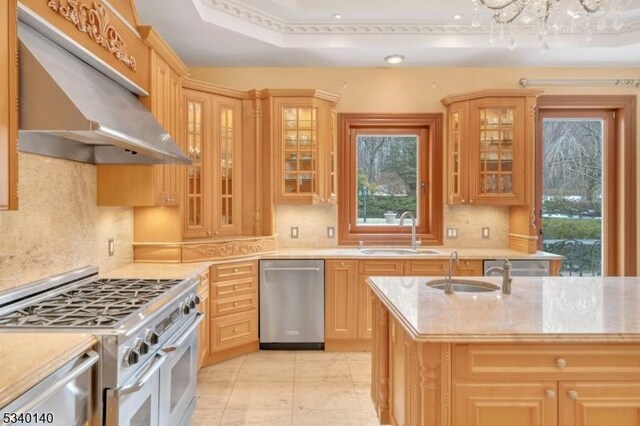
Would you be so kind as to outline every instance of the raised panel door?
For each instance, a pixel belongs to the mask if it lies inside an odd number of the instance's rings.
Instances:
[[[226,235],[237,235],[241,233],[241,198],[240,194],[241,184],[241,164],[242,128],[241,124],[242,106],[242,100],[215,96],[214,101],[214,127],[215,131],[213,159],[213,209],[214,215],[212,219],[214,226],[213,232],[215,236]]]
[[[557,390],[557,381],[521,383],[508,382],[482,382],[478,383],[468,382],[454,382],[452,392],[452,424],[462,426],[556,426],[558,405]]]
[[[461,276],[482,276],[483,274],[482,260],[461,260],[454,268],[454,274]]]
[[[192,164],[187,166],[184,201],[183,224],[183,234],[185,238],[200,238],[212,236],[211,225],[211,188],[209,176],[211,172],[210,168],[211,148],[211,107],[210,96],[193,90],[184,90],[184,135],[186,155],[192,160]]]
[[[357,338],[363,340],[369,340],[372,338],[373,320],[373,314],[372,310],[375,297],[373,292],[367,283],[367,276],[360,275],[358,278],[358,294],[357,298],[358,309]]]
[[[560,411],[559,426],[640,426],[640,383],[632,381],[626,382],[560,382],[559,388],[560,400]]]
[[[513,205],[524,204],[525,150],[525,98],[484,98],[469,102],[469,170],[471,174],[469,181],[469,204],[496,204]]]
[[[449,204],[463,204],[468,202],[468,192],[469,179],[468,158],[464,157],[468,154],[468,150],[464,149],[467,145],[468,123],[468,102],[461,102],[450,106],[448,114],[448,165],[449,169],[448,184],[448,200]]]
[[[357,292],[357,261],[353,260],[327,260],[325,264],[325,339],[355,339],[357,335],[357,309],[358,305]]]

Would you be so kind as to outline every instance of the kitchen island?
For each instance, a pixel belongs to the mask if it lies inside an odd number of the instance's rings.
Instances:
[[[515,278],[510,296],[500,292],[444,294],[442,290],[427,287],[428,277],[372,277],[367,281],[374,294],[373,321],[372,398],[382,424],[457,426],[541,425],[636,426],[640,424],[640,278],[583,278],[573,277]],[[498,285],[501,278],[477,277]]]

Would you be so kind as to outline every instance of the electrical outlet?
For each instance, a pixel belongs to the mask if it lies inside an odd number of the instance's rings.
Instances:
[[[291,227],[290,230],[290,237],[293,239],[297,239],[299,234],[298,231],[298,227]]]
[[[335,238],[335,227],[331,226],[328,226],[327,229],[327,237],[328,239],[332,239]]]
[[[115,249],[114,239],[113,238],[109,238],[111,239],[108,239],[108,256],[110,257],[114,255]]]
[[[485,239],[489,239],[490,237],[490,228],[488,227],[482,227],[482,238]]]
[[[447,229],[447,238],[452,239],[456,239],[458,236],[457,228],[449,227]]]

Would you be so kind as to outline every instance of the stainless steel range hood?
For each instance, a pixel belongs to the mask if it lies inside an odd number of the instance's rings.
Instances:
[[[20,83],[20,111],[19,150],[44,155],[97,164],[140,164],[191,163],[190,159],[185,156],[172,138],[131,92],[20,21],[19,27]]]

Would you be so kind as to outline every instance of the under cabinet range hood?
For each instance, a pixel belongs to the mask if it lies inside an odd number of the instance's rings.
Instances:
[[[24,23],[19,23],[20,90],[19,150],[44,155],[97,164],[142,164],[191,163],[190,159],[185,156],[172,138],[140,102],[134,94]]]

